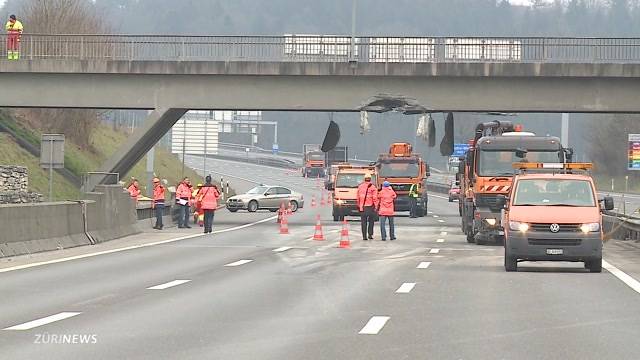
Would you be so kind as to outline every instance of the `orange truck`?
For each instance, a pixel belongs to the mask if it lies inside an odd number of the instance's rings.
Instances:
[[[498,196],[508,194],[511,189],[514,173],[512,162],[552,162],[559,163],[570,162],[572,153],[571,149],[563,149],[559,138],[551,136],[537,136],[533,133],[517,131],[511,122],[505,121],[492,121],[477,125],[474,139],[470,142],[471,146],[461,161],[456,179],[461,188],[459,206],[462,230],[466,235],[467,241],[471,243],[483,244],[489,241],[501,242],[504,237],[504,230],[501,221],[501,209],[496,203]]]
[[[310,178],[325,177],[325,155],[320,149],[320,145],[316,144],[303,144],[303,163],[302,176],[305,177]]]
[[[413,153],[412,145],[408,143],[394,143],[390,145],[389,153],[379,155],[376,165],[378,174],[378,188],[381,188],[383,182],[387,180],[398,196],[395,201],[395,211],[410,211],[411,202],[409,198],[411,189],[414,184],[417,189],[417,216],[424,216],[427,211],[428,198],[426,184],[427,178],[429,175],[429,168],[419,154]]]
[[[521,172],[514,177],[512,189],[508,197],[500,195],[496,204],[504,209],[502,221],[505,225],[504,264],[506,271],[517,271],[518,261],[563,261],[584,262],[584,267],[593,272],[602,272],[602,247],[603,241],[602,210],[612,210],[614,206],[613,198],[605,197],[599,201],[593,179],[589,173],[592,168],[591,163],[514,163],[513,167]]]
[[[345,216],[359,216],[360,214],[357,204],[357,191],[358,185],[362,183],[366,175],[372,176],[372,183],[376,184],[377,174],[377,169],[373,166],[355,166],[348,164],[335,165],[334,181],[327,184],[327,189],[332,192],[332,202],[333,208],[332,213],[334,221],[340,221],[344,220]]]

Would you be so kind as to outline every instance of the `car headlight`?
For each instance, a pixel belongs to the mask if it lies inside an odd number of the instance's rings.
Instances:
[[[498,221],[494,218],[486,218],[488,219],[484,219],[487,223],[488,224],[491,226],[495,226],[497,222]]]
[[[580,227],[580,229],[583,233],[596,232],[600,231],[600,224],[598,223],[585,223],[587,224],[582,224]]]
[[[521,222],[515,221],[509,221],[509,226],[510,230],[517,231],[525,232],[528,231],[529,227],[529,224]]]

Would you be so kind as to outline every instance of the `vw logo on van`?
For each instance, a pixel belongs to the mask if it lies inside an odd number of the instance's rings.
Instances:
[[[554,223],[555,224],[551,224],[549,228],[552,233],[556,233],[559,232],[560,228],[560,226],[558,224]]]

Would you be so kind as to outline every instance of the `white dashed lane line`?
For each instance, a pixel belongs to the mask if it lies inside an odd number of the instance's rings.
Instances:
[[[72,317],[79,315],[82,312],[62,312],[57,314],[46,317],[21,324],[13,326],[3,329],[4,330],[27,330],[59,321]]]
[[[435,249],[430,249],[429,253],[432,254],[437,254],[441,251],[440,250],[439,248],[433,248]]]
[[[281,247],[274,249],[273,248],[273,252],[282,252],[292,249],[292,247],[288,247],[284,246],[286,247]]]
[[[442,236],[446,236],[448,233],[445,231],[441,231],[443,232],[440,232],[441,237]]]
[[[371,335],[375,335],[379,333],[385,325],[390,318],[389,316],[373,316],[362,329],[359,334]]]
[[[241,260],[224,265],[226,267],[233,267],[240,266],[251,262],[254,260],[243,259],[245,260]]]
[[[427,269],[431,264],[431,262],[420,262],[417,267],[417,269]]]
[[[445,240],[441,238],[440,238],[435,241],[438,243],[443,243]]]
[[[147,290],[162,290],[176,286],[190,282],[192,280],[175,280],[159,285],[158,285],[147,288]]]
[[[443,223],[445,222],[445,220],[439,219],[438,218],[438,222]]]
[[[437,218],[440,216],[437,215],[433,215],[433,218]]]
[[[408,293],[412,291],[416,284],[417,283],[403,283],[396,291],[396,293]]]

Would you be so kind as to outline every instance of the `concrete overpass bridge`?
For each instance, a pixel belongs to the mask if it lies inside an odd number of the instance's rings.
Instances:
[[[640,112],[637,96],[640,90],[640,38],[556,38],[396,37],[286,36],[264,37],[91,35],[50,35],[24,34],[22,41],[22,60],[16,61],[0,60],[0,107],[104,108],[153,110],[147,122],[100,170],[107,172],[126,173],[171,127],[189,109],[358,111],[369,106],[373,99],[401,100],[412,105],[413,111],[591,112]]]

